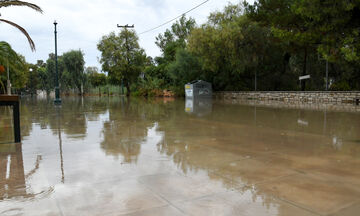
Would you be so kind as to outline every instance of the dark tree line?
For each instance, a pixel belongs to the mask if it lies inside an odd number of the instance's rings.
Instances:
[[[194,19],[183,16],[164,32],[155,38],[155,43],[161,51],[161,55],[154,58],[147,56],[139,44],[139,38],[134,30],[123,29],[119,34],[111,33],[102,37],[97,46],[101,54],[102,73],[93,68],[84,68],[83,54],[80,50],[68,52],[59,57],[59,69],[62,92],[76,89],[82,93],[88,88],[108,84],[125,86],[128,94],[142,95],[146,96],[161,95],[162,90],[170,90],[179,95],[184,94],[184,83],[199,79],[211,82],[215,91],[292,90],[325,90],[327,82],[330,90],[360,90],[360,1],[336,0],[257,0],[252,4],[246,3],[230,4],[221,11],[211,13],[205,24],[197,25]],[[50,54],[46,62],[39,61],[36,65],[23,66],[25,61],[21,56],[15,57],[18,63],[10,65],[20,78],[16,85],[33,92],[37,89],[49,91],[54,88],[54,55]],[[0,43],[0,63],[3,67],[6,63],[4,57],[8,46],[4,43]],[[310,79],[300,85],[299,76],[310,75]],[[6,80],[4,71],[0,76],[2,83]]]
[[[360,1],[330,0],[319,1],[307,0],[259,0],[251,4],[245,2],[234,5],[230,4],[221,11],[210,14],[206,23],[198,26],[193,19],[184,16],[163,33],[158,35],[155,42],[162,54],[154,59],[144,58],[137,64],[138,68],[133,73],[129,88],[142,95],[152,95],[156,89],[170,89],[179,94],[183,94],[184,84],[196,79],[201,79],[211,82],[216,91],[252,90],[326,90],[326,67],[328,71],[328,81],[330,90],[360,90],[360,74],[359,70],[360,56],[360,43],[359,39],[360,27]],[[112,71],[121,71],[121,59],[115,56],[122,50],[127,50],[124,38],[118,42],[114,39],[110,40],[113,34],[99,44],[103,57],[110,48],[116,51],[111,54]],[[115,77],[116,72],[111,72],[107,64],[103,64],[103,70],[109,72],[109,77]],[[310,79],[300,85],[299,76],[310,75]],[[125,79],[128,75],[121,73],[121,79]],[[133,38],[137,41],[137,35],[133,32]],[[104,48],[103,44],[107,44],[109,48]]]

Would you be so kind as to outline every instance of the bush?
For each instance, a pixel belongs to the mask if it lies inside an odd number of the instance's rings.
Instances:
[[[339,81],[341,82],[337,82],[331,85],[330,90],[333,91],[350,91],[351,89],[351,88],[348,83],[349,82],[343,81]]]

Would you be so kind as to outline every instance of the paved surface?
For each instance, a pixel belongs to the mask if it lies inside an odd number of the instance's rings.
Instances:
[[[5,144],[13,140],[10,109],[0,109],[0,215],[191,215],[281,215],[304,216],[326,215],[357,216],[360,211],[360,113],[328,112],[264,108],[224,104],[217,102],[193,103],[193,109],[184,109],[191,104],[180,101],[148,101],[113,98],[87,98],[83,100],[72,98],[64,99],[61,108],[55,109],[51,101],[23,99],[21,108],[22,144]]]

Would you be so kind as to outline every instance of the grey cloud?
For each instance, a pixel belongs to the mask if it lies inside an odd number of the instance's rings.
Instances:
[[[43,8],[45,14],[40,14],[31,10],[14,8],[0,11],[2,15],[16,22],[28,30],[36,44],[37,50],[35,53],[31,52],[27,43],[26,38],[17,31],[4,25],[0,25],[1,39],[9,42],[15,50],[25,56],[28,61],[34,63],[39,59],[47,60],[49,52],[54,52],[54,41],[53,22],[56,18],[58,22],[59,42],[59,55],[71,49],[80,49],[84,51],[87,66],[100,66],[97,60],[100,54],[96,47],[102,35],[108,34],[112,31],[119,31],[115,24],[135,24],[135,28],[138,33],[160,24],[178,15],[203,1],[204,0],[90,0],[28,0],[37,4]],[[211,1],[190,14],[199,24],[205,20],[207,15],[212,11],[216,10],[220,10],[226,5],[228,1],[220,0],[211,0]],[[140,36],[140,44],[145,50],[148,55],[156,56],[161,53],[154,43],[155,41],[155,36],[171,26],[171,23],[163,28],[157,30]],[[233,3],[238,3],[240,0],[229,0]]]

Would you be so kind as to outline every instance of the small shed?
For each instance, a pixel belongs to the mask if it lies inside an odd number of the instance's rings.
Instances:
[[[195,80],[197,81],[193,81],[185,85],[185,92],[186,98],[196,98],[201,97],[201,98],[205,97],[210,98],[212,97],[212,87],[211,83],[205,81],[199,80]]]

